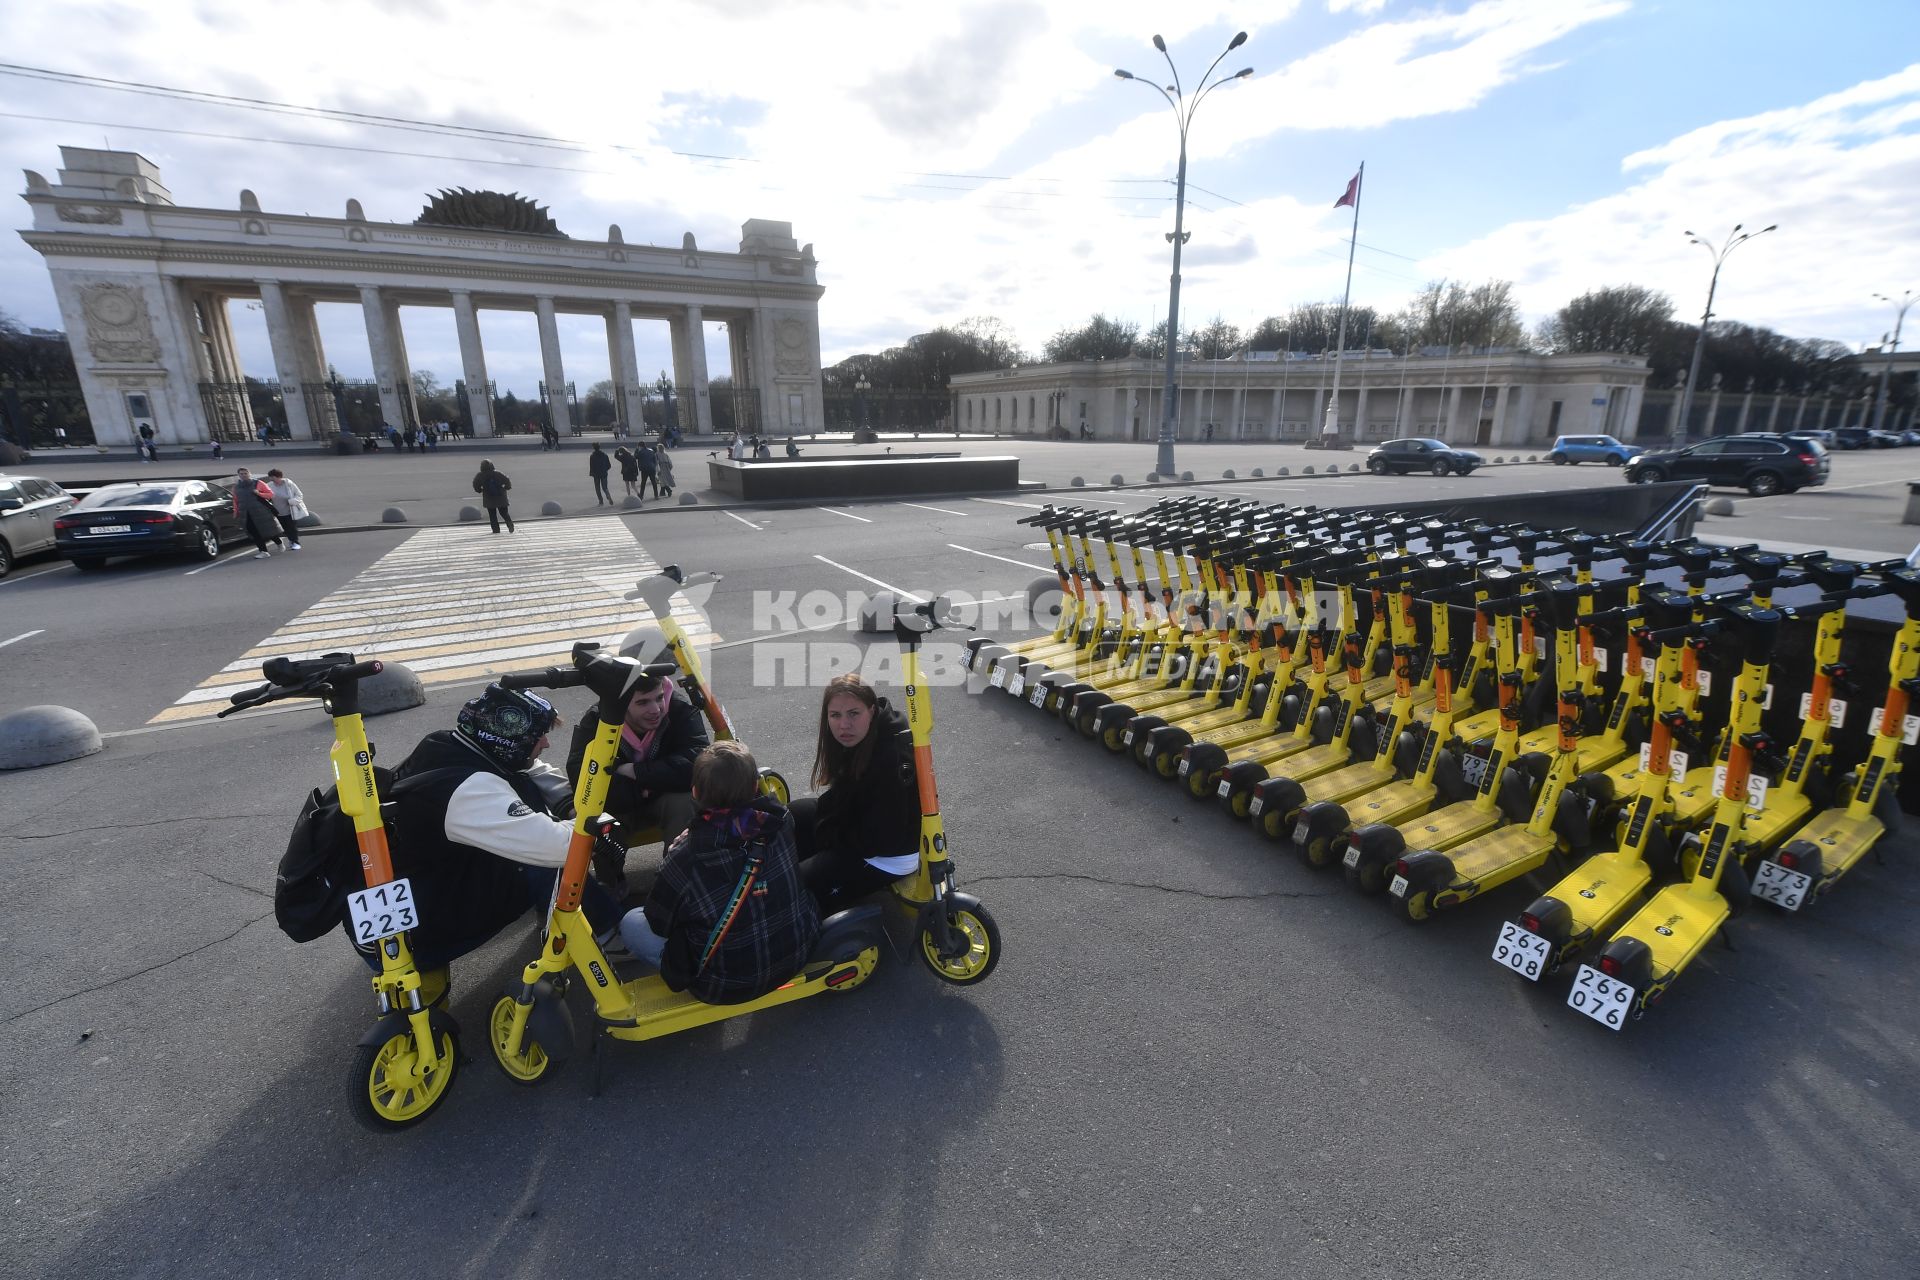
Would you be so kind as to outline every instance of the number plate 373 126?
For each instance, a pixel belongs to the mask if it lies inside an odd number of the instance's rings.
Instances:
[[[401,878],[348,896],[347,901],[352,932],[355,940],[363,944],[371,943],[417,927],[420,923],[409,878]]]

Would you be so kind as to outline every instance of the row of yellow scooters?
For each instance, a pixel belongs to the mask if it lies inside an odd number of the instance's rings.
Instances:
[[[1385,896],[1408,921],[1421,921],[1551,865],[1562,878],[1497,931],[1492,958],[1528,981],[1573,968],[1567,1005],[1615,1030],[1643,1014],[1753,897],[1792,913],[1821,898],[1877,844],[1895,819],[1900,748],[1920,735],[1907,704],[1920,687],[1920,577],[1901,560],[1875,564],[1503,525],[1182,497],[1133,516],[1052,506],[1020,522],[1044,529],[1054,554],[1061,607],[1052,633],[1014,644],[970,640],[969,666],[1000,688],[1293,847],[1310,866],[1339,867],[1356,890]],[[1892,642],[1885,693],[1866,713],[1865,749],[1842,761],[1836,740],[1856,691],[1841,653],[1849,601],[1897,597],[1906,616]],[[1783,629],[1810,630],[1810,658],[1775,671]],[[1775,685],[1804,687],[1795,709],[1774,699]]]

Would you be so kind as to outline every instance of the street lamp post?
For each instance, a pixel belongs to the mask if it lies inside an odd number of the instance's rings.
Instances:
[[[1914,301],[1913,290],[1907,290],[1898,300],[1879,293],[1873,295],[1876,299],[1897,305],[1896,322],[1890,343],[1887,348],[1887,358],[1882,370],[1877,393],[1877,407],[1874,427],[1877,431],[1884,429],[1888,400],[1889,380],[1900,339],[1905,314]]]
[[[1156,471],[1163,476],[1175,475],[1174,442],[1177,391],[1175,375],[1179,327],[1180,266],[1183,246],[1190,233],[1184,232],[1184,198],[1187,161],[1187,142],[1192,119],[1201,101],[1216,87],[1251,76],[1251,66],[1219,80],[1209,80],[1224,56],[1247,40],[1245,31],[1238,32],[1201,78],[1199,89],[1189,102],[1162,37],[1156,33],[1151,40],[1167,61],[1175,83],[1164,88],[1118,68],[1115,77],[1147,85],[1162,95],[1175,112],[1180,141],[1176,185],[1176,226],[1167,236],[1173,247],[1173,255],[1166,339],[1166,358],[1161,426],[1158,441]]]
[[[856,443],[865,442],[869,431],[869,424],[867,394],[871,384],[863,374],[856,377],[855,388],[857,397],[859,416],[859,431],[856,436]]]
[[[1686,438],[1692,397],[1698,378],[1720,270],[1727,256],[1736,248],[1747,241],[1776,229],[1779,224],[1773,224],[1753,233],[1742,233],[1742,224],[1735,224],[1724,243],[1717,249],[1690,231],[1683,232],[1689,237],[1689,242],[1705,248],[1713,258],[1714,264],[1706,305],[1686,381],[1682,391],[1675,433],[1676,442]]]

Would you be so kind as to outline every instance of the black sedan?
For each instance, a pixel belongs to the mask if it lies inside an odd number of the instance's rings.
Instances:
[[[232,511],[233,497],[228,487],[201,479],[110,484],[92,492],[54,523],[57,550],[83,572],[101,568],[109,557],[189,553],[208,560],[217,559],[224,545],[245,538],[244,528]]]
[[[1372,450],[1367,458],[1367,469],[1375,475],[1402,474],[1417,471],[1443,477],[1449,473],[1465,475],[1484,464],[1484,458],[1476,452],[1455,448],[1436,438],[1408,438],[1388,441]]]

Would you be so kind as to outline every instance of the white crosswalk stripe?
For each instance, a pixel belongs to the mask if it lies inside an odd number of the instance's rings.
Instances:
[[[337,650],[404,664],[430,686],[563,661],[576,640],[614,644],[631,629],[655,621],[645,603],[623,599],[638,580],[660,568],[621,521],[525,524],[511,536],[468,527],[421,530],[207,678],[148,723],[155,724],[206,719],[227,706],[231,693],[258,684],[260,663],[274,656],[309,657]],[[683,596],[675,596],[673,615],[696,645],[717,640],[704,613]]]

